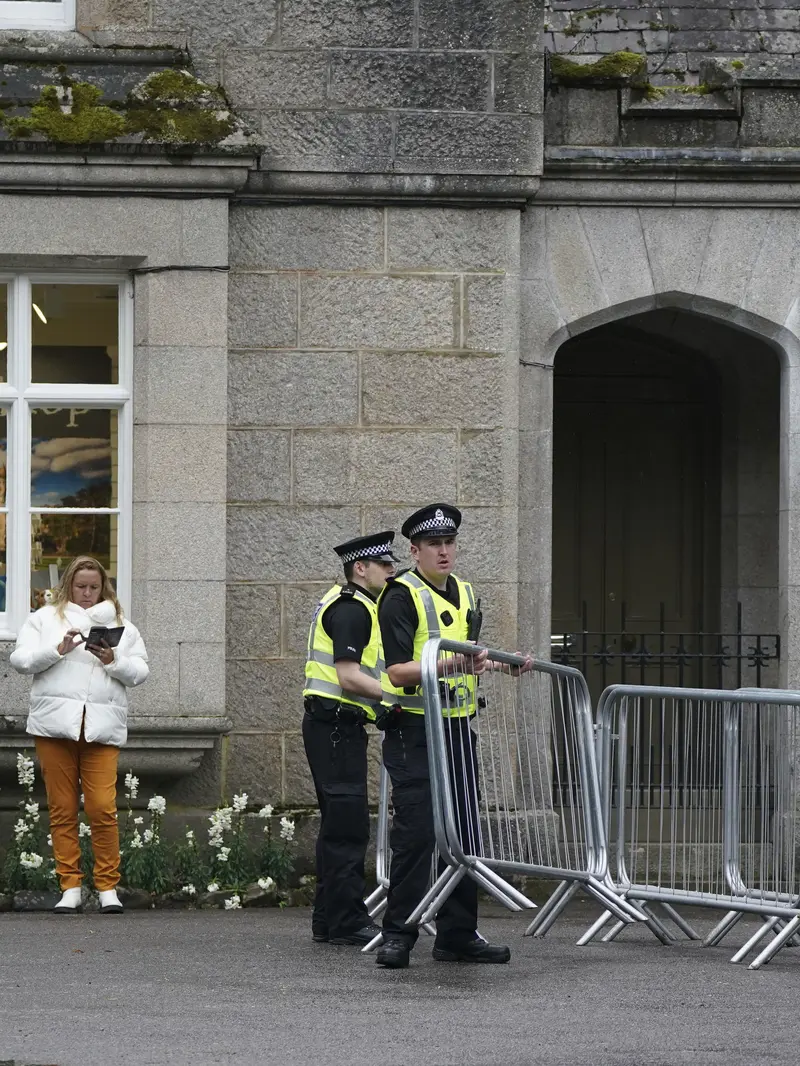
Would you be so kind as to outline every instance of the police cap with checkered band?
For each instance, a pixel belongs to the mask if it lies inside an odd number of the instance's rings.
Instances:
[[[355,538],[335,547],[334,550],[340,558],[342,565],[358,561],[398,562],[391,549],[395,534],[393,530],[389,530],[378,533]]]
[[[402,535],[411,540],[421,537],[448,537],[457,535],[458,530],[462,520],[461,512],[454,506],[444,503],[426,505],[412,514],[404,523],[402,527]]]

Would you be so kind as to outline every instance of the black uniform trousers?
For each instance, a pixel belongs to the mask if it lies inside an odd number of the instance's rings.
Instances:
[[[411,947],[419,935],[416,927],[406,925],[406,920],[428,890],[435,842],[428,758],[424,716],[403,712],[398,727],[386,732],[383,743],[383,761],[392,782],[393,818],[390,839],[392,855],[388,904],[382,923],[385,936],[405,940]],[[475,828],[478,824],[475,737],[466,718],[444,718],[445,740],[451,770],[454,806],[461,839],[468,851],[474,851]],[[436,919],[438,945],[460,946],[477,938],[478,890],[474,879],[464,877],[443,906]]]
[[[331,936],[347,936],[370,922],[364,903],[365,885],[364,865],[370,827],[367,793],[367,735],[363,725],[316,720],[306,711],[302,726],[304,744],[314,783],[321,815],[321,824],[316,846],[317,887],[312,919],[314,932],[326,932]]]

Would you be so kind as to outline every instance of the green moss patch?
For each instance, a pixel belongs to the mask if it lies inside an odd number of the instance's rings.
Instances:
[[[99,103],[103,93],[100,89],[88,83],[74,83],[60,92],[55,86],[46,86],[42,91],[39,102],[33,105],[28,116],[5,118],[4,123],[10,135],[16,138],[26,138],[38,134],[55,143],[78,145],[102,142],[118,138],[126,132],[126,120],[120,113]]]
[[[645,56],[633,52],[620,51],[603,57],[592,63],[579,63],[569,59],[562,55],[552,55],[550,59],[552,75],[564,84],[598,83],[605,82],[611,84],[628,83],[642,78],[646,75],[647,63]]]

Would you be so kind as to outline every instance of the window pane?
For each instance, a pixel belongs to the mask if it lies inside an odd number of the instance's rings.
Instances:
[[[118,515],[63,514],[31,514],[31,610],[37,609],[45,604],[45,591],[55,586],[73,557],[79,555],[89,555],[97,559],[108,571],[115,585],[117,574],[117,547]]]
[[[6,382],[8,377],[8,350],[7,313],[7,286],[0,284],[0,383]]]
[[[119,291],[118,286],[37,284],[32,286],[32,378],[34,382],[61,383],[118,384],[118,313]]]
[[[32,452],[31,461],[31,507],[102,508],[116,507],[118,498],[118,412],[104,409],[68,408],[47,407],[31,409]]]

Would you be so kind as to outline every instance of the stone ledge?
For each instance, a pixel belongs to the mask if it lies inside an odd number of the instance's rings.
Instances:
[[[118,195],[179,195],[228,198],[236,194],[246,183],[253,158],[188,157],[184,159],[160,156],[140,157],[101,156],[95,157],[77,153],[74,149],[62,155],[54,155],[52,146],[42,146],[48,149],[48,158],[33,153],[20,153],[10,157],[0,152],[0,191],[20,191],[99,194],[106,192]]]

